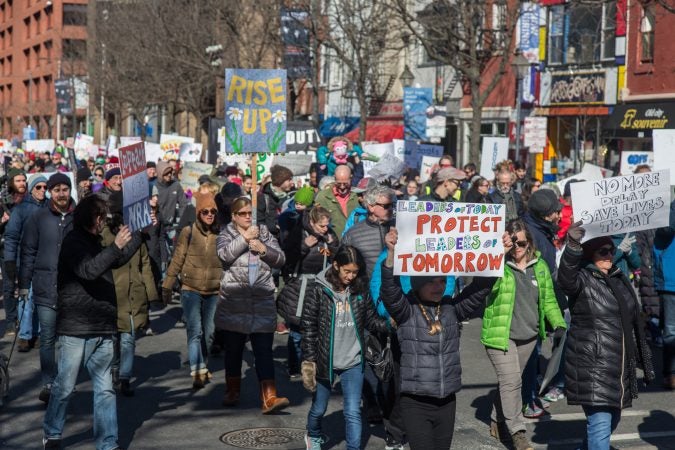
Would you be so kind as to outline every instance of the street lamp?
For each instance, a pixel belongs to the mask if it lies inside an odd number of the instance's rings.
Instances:
[[[403,87],[410,87],[415,79],[414,75],[407,64],[405,64],[403,71],[399,76],[399,80],[400,80]]]
[[[523,94],[522,89],[522,80],[528,75],[530,68],[530,62],[519,51],[510,63],[516,74],[517,91],[516,106],[516,132],[515,153],[515,157],[519,159],[521,136],[521,102]]]

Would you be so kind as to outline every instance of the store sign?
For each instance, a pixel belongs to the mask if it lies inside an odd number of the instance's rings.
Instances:
[[[617,106],[614,110],[608,122],[607,127],[611,129],[632,130],[642,130],[671,129],[675,128],[675,102],[673,103],[660,103],[624,105]]]
[[[605,72],[594,72],[592,73],[553,73],[551,83],[550,104],[555,105],[578,104],[604,104],[606,88]]]

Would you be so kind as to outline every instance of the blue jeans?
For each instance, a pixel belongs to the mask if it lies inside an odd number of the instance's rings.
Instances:
[[[344,399],[345,435],[347,450],[360,450],[361,446],[362,423],[361,419],[360,404],[364,375],[361,364],[352,368],[344,370],[335,370],[334,373],[340,376],[340,381]],[[331,387],[327,379],[317,379],[317,388],[313,396],[312,404],[308,415],[307,430],[309,437],[321,437],[321,421],[327,409],[331,391]]]
[[[663,373],[664,377],[675,375],[675,294],[662,294],[661,299],[662,303],[661,310],[661,322],[663,329],[662,333],[663,339]]]
[[[125,380],[130,380],[133,374],[133,366],[135,351],[135,332],[132,326],[132,329],[130,333],[123,332],[119,334],[120,344],[119,378]]]
[[[587,420],[587,433],[583,443],[581,449],[586,450],[610,450],[610,437],[612,433],[616,428],[619,422],[621,415],[621,410],[618,408],[604,407],[582,406]]]
[[[56,327],[57,311],[49,306],[36,305],[39,322],[40,332],[40,349],[39,347],[41,373],[43,386],[51,385],[56,377],[57,373],[56,348]]]
[[[78,374],[81,364],[86,367],[92,380],[94,393],[94,435],[97,450],[110,450],[117,447],[118,433],[116,398],[112,383],[111,369],[114,353],[112,336],[95,336],[82,338],[61,335],[59,339],[60,349],[59,370],[51,391],[51,396],[44,419],[43,428],[45,438],[61,438],[66,418],[67,407],[77,381]]]
[[[208,349],[212,343],[215,328],[214,319],[216,308],[218,301],[218,295],[204,296],[195,291],[181,290],[181,302],[186,322],[187,339],[188,349],[188,357],[190,365],[190,369],[193,374],[207,370],[207,361]]]
[[[288,368],[289,374],[300,374],[302,357],[301,344],[302,335],[298,326],[290,325],[289,328],[289,332],[287,344],[288,350]]]
[[[39,321],[37,315],[35,312],[35,307],[33,298],[32,287],[25,298],[20,298],[18,305],[18,313],[21,318],[19,326],[19,339],[30,340],[39,333]]]

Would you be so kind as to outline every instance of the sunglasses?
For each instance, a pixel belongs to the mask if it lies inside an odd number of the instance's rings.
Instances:
[[[46,190],[47,188],[47,186],[45,185],[38,185],[34,186],[34,189],[41,190]]]
[[[526,241],[513,241],[514,245],[520,248],[525,248],[528,246],[528,242]]]
[[[440,164],[440,167],[443,168],[451,167],[451,164],[446,163],[444,164]]]
[[[236,212],[235,214],[240,217],[252,217],[252,211],[239,211],[241,212]]]
[[[379,206],[386,210],[390,209],[393,207],[393,203],[375,203],[375,205]]]
[[[613,255],[615,250],[613,247],[603,247],[597,250],[596,249],[596,254],[597,254],[602,257]]]
[[[200,211],[200,214],[204,216],[211,215],[216,215],[217,213],[217,209],[204,209]]]

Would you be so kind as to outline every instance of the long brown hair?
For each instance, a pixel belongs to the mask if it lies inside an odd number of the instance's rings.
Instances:
[[[516,219],[509,222],[506,226],[506,232],[513,238],[515,234],[522,231],[525,235],[526,240],[528,244],[526,252],[526,258],[528,262],[535,258],[536,248],[534,244],[533,238],[531,233],[524,222],[520,219]],[[507,258],[512,259],[511,251],[507,257]],[[515,250],[515,242],[513,247]]]

